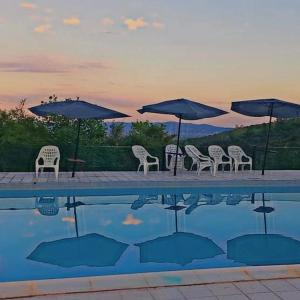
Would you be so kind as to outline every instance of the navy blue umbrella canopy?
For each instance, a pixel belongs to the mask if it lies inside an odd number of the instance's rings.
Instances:
[[[193,101],[186,99],[176,99],[174,100],[169,100],[154,104],[143,106],[142,109],[138,110],[141,114],[146,113],[144,112],[163,114],[174,115],[179,118],[186,120],[195,120],[214,117],[222,115],[228,112],[221,110],[217,108],[212,107]]]
[[[64,100],[66,101],[61,101],[44,104],[29,108],[31,112],[39,116],[45,117],[54,114],[63,116],[69,119],[80,119],[84,120],[91,119],[109,119],[118,118],[129,117],[128,115],[106,108],[93,104],[87,102],[82,100]]]
[[[56,101],[39,105],[34,107],[29,108],[30,111],[38,116],[45,117],[53,115],[58,115],[63,116],[69,119],[77,119],[78,121],[77,135],[73,161],[73,166],[72,177],[75,177],[75,172],[79,146],[80,129],[82,120],[97,119],[101,119],[101,120],[118,118],[129,117],[128,115],[106,108],[81,100],[74,100],[68,99],[64,101]]]
[[[236,101],[232,102],[231,110],[244,115],[256,117],[269,117],[269,123],[264,154],[262,170],[262,175],[264,175],[265,171],[266,162],[269,145],[270,136],[272,119],[273,117],[278,118],[296,118],[300,117],[300,105],[293,103],[277,99],[270,98],[272,99],[260,99],[252,100]]]
[[[261,117],[268,116],[272,115],[272,117],[279,118],[293,118],[300,117],[300,105],[298,104],[276,99],[259,99],[257,100],[252,100],[238,101],[232,102],[231,110],[244,115],[256,117]]]
[[[161,102],[154,104],[144,106],[137,111],[142,114],[147,112],[150,113],[164,114],[173,115],[179,118],[179,121],[177,137],[177,143],[175,163],[174,170],[174,176],[176,176],[177,168],[177,161],[179,144],[181,125],[181,119],[188,120],[198,120],[200,119],[216,117],[228,113],[220,109],[205,105],[198,102],[193,101],[186,99],[180,98],[182,99],[169,100]]]

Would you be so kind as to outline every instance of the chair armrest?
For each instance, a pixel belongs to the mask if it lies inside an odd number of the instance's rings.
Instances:
[[[251,158],[253,157],[247,156],[249,155],[244,155],[244,157],[248,159],[250,161],[254,160]]]
[[[35,164],[39,164],[40,166],[39,162],[41,159],[44,165],[44,159],[41,157],[37,157],[35,161]]]
[[[153,159],[157,162],[159,162],[159,158],[151,155],[149,155],[147,156]],[[146,160],[147,160],[147,159],[146,158]]]

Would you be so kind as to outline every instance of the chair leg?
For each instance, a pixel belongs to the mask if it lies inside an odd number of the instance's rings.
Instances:
[[[39,167],[36,167],[36,173],[35,171],[36,177],[37,178],[38,178],[39,172]]]
[[[238,167],[239,167],[238,163],[235,163],[234,166],[234,170],[236,174],[238,171]]]
[[[139,172],[142,165],[143,164],[139,164],[137,171],[138,172]]]
[[[58,180],[59,170],[59,168],[57,167],[55,167],[55,174],[56,180]]]
[[[213,166],[213,176],[216,176],[216,173],[218,169],[218,164],[215,163]]]
[[[144,165],[144,175],[147,175],[148,171],[148,167],[149,169],[148,165],[144,164],[143,167]]]

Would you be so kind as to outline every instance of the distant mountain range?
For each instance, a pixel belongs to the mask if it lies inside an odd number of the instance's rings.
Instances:
[[[193,138],[207,136],[224,132],[232,130],[233,128],[220,127],[206,124],[198,124],[186,123],[182,123],[181,130],[181,137],[184,138]],[[178,127],[178,123],[176,122],[154,122],[157,124],[164,124],[166,128],[166,131],[171,135],[176,135],[177,133]],[[131,123],[123,123],[124,125],[124,131],[125,135],[128,135],[130,131],[132,126]],[[108,126],[108,131],[112,122],[105,122]]]

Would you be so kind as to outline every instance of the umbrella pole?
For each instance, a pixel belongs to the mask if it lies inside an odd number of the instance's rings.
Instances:
[[[177,162],[178,158],[179,142],[181,128],[181,124],[182,118],[180,115],[179,120],[178,129],[177,138],[176,153],[175,159],[174,174],[172,175],[176,176],[177,172]]]
[[[267,233],[267,223],[266,216],[266,212],[265,211],[263,212],[264,216],[264,231],[266,235]],[[265,195],[263,192],[262,197],[263,203],[263,207],[265,207]]]
[[[75,150],[74,155],[73,167],[72,174],[72,178],[74,178],[76,169],[76,162],[78,154],[79,146],[80,131],[81,125],[81,119],[78,119],[77,134]]]
[[[75,225],[76,235],[77,239],[79,237],[78,230],[77,214],[76,205],[76,200],[74,195],[73,198],[74,213]]]
[[[175,208],[175,222],[176,234],[178,231],[178,220],[177,209]],[[176,193],[175,196],[175,207],[177,206],[177,202]]]
[[[269,122],[268,127],[267,138],[265,148],[263,162],[262,171],[262,175],[266,174],[265,173],[265,169],[267,156],[268,149],[269,147],[269,143],[271,128],[271,126],[273,114],[273,108],[274,104],[272,102],[271,106]]]

